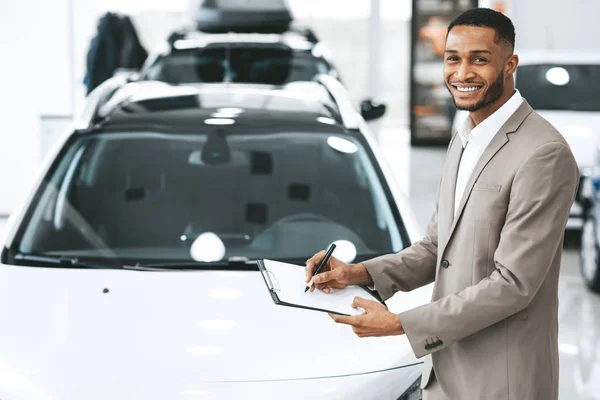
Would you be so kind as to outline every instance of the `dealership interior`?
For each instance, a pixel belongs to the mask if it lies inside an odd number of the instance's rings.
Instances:
[[[547,251],[560,257],[560,271],[554,289],[548,289],[544,272],[532,289],[558,292],[557,307],[538,319],[528,302],[495,321],[475,316],[468,321],[483,332],[492,323],[506,325],[506,343],[494,344],[494,353],[508,352],[512,328],[546,318],[558,321],[558,341],[545,350],[560,367],[544,378],[560,400],[600,400],[600,223],[600,99],[599,2],[586,0],[172,0],[25,0],[0,4],[0,42],[5,55],[0,63],[0,115],[4,126],[0,139],[0,399],[398,399],[543,399],[509,392],[482,397],[448,383],[444,352],[458,354],[449,368],[462,372],[460,349],[482,345],[466,334],[451,343],[442,328],[425,347],[446,397],[429,396],[424,373],[429,357],[416,353],[409,319],[401,335],[362,338],[354,328],[329,317],[356,312],[351,300],[357,292],[399,315],[434,301],[443,303],[440,286],[452,293],[483,286],[480,281],[528,277],[536,268],[548,270],[546,258],[527,258],[527,266],[511,255],[536,251],[542,239],[520,236],[520,243],[508,245],[519,198],[518,173],[500,184],[470,176],[473,201],[495,203],[474,217],[473,242],[459,248],[449,237],[450,251],[434,255],[435,276],[411,290],[397,283],[392,298],[377,278],[348,287],[300,292],[305,284],[305,261],[323,249],[348,266],[402,250],[421,240],[437,243],[438,222],[443,227],[444,182],[452,175],[452,148],[476,111],[458,107],[457,98],[476,98],[447,83],[449,23],[465,11],[485,7],[510,18],[515,28],[516,88],[532,109],[562,134],[580,172],[568,214],[558,212],[561,191],[568,191],[556,174],[542,184],[558,186],[552,200],[538,195],[532,204],[541,219],[559,218],[545,237],[557,237],[563,245]],[[469,284],[454,289],[446,280],[467,253]],[[455,216],[456,233],[468,230],[469,200],[468,189]],[[476,277],[477,245],[486,242],[484,276]],[[507,363],[503,374],[538,375]],[[547,372],[542,360],[527,367]],[[299,287],[294,295],[287,291],[290,282]]]

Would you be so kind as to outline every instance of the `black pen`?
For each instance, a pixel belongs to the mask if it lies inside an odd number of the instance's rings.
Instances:
[[[314,278],[315,275],[321,272],[322,268],[328,263],[331,256],[336,247],[336,245],[332,243],[328,249],[325,255],[321,261],[319,265],[315,271],[312,276]],[[304,292],[307,292],[313,284],[313,279],[311,278],[306,287]]]

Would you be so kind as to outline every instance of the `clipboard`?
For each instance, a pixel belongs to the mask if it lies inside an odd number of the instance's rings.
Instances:
[[[332,294],[326,294],[318,291],[304,293],[304,267],[293,264],[288,264],[270,260],[258,260],[257,264],[269,292],[275,304],[285,306],[348,316],[363,313],[358,309],[351,309],[352,298],[357,295],[370,300],[374,300],[384,304],[377,292],[361,286],[350,286],[345,289],[338,289],[334,292],[343,295],[339,299]],[[286,279],[288,284],[290,279],[294,279],[294,286],[292,290],[298,290],[291,295],[301,301],[287,301],[283,299],[285,296],[282,290],[279,279],[275,273],[267,268],[269,263],[274,266],[289,268],[290,275],[286,275]],[[297,267],[297,270],[290,270]],[[350,313],[343,311],[350,310]]]

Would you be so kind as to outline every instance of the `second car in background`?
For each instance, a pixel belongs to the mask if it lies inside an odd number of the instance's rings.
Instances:
[[[600,99],[596,91],[600,84],[600,56],[589,53],[559,52],[560,51],[530,52],[517,52],[520,58],[515,77],[517,89],[534,110],[547,120],[565,137],[578,163],[582,177],[576,199],[566,229],[581,229],[585,212],[589,204],[589,187],[583,179],[591,174],[595,156],[594,151],[596,142],[600,136]],[[456,114],[453,129],[454,133],[468,114],[464,111]]]

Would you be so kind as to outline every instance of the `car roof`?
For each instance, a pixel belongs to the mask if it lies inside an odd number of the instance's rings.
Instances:
[[[519,65],[552,64],[596,64],[600,65],[600,54],[592,52],[574,51],[560,51],[554,50],[550,51],[546,50],[526,50],[522,51],[514,51],[519,57]]]
[[[295,50],[310,50],[316,45],[303,35],[295,31],[288,31],[281,34],[267,33],[208,33],[193,31],[188,33],[182,38],[174,41],[173,48],[177,50],[201,48],[218,45],[238,45],[242,46],[255,45],[271,46],[280,45],[284,45]]]
[[[228,125],[228,130],[258,131],[263,132],[267,130],[289,130],[305,132],[334,132],[343,134],[346,130],[337,109],[337,105],[324,87],[315,82],[293,82],[280,86],[258,84],[218,83],[190,85],[172,85],[157,81],[140,81],[127,84],[117,90],[98,112],[105,122],[101,124],[104,130],[126,130],[139,129],[178,132],[198,131],[200,127],[211,125]]]

